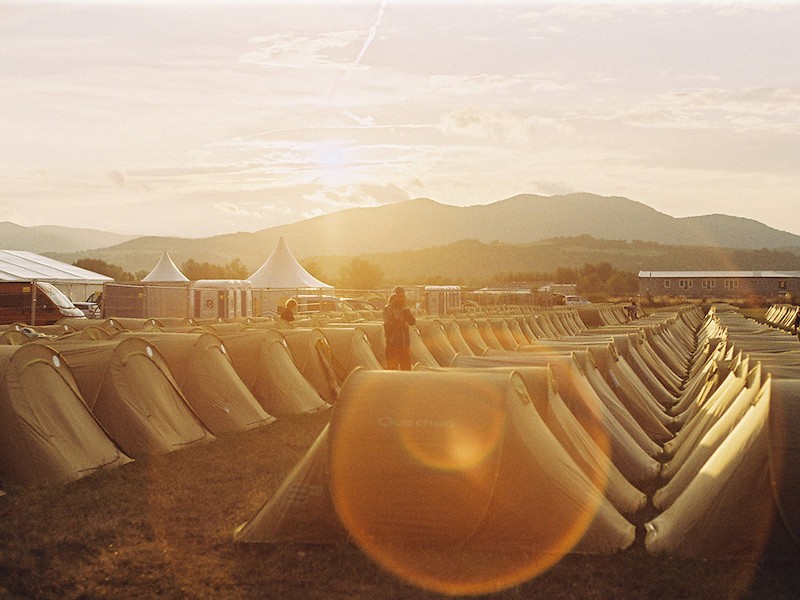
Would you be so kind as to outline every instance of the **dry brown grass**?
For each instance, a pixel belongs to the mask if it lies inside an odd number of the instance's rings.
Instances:
[[[283,420],[250,432],[224,437],[203,447],[141,461],[61,487],[21,491],[0,499],[0,598],[264,599],[431,599],[443,596],[413,587],[379,568],[355,547],[345,544],[333,546],[288,545],[276,546],[233,544],[232,529],[251,517],[272,494],[328,421],[326,413]],[[766,563],[756,567],[729,562],[695,562],[650,557],[638,546],[614,556],[569,556],[534,581],[484,597],[501,600],[545,598],[549,599],[796,598],[800,576],[797,564]]]

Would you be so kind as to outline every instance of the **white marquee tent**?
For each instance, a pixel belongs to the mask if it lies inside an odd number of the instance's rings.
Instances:
[[[289,249],[283,237],[280,237],[272,253],[265,263],[248,278],[255,288],[295,289],[312,288],[316,289],[323,288],[328,289],[334,287],[319,280],[310,274],[297,260]]]
[[[156,265],[142,280],[144,282],[186,282],[190,280],[179,270],[167,252],[164,252]]]

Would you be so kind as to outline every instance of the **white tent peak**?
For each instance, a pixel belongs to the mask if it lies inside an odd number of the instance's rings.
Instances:
[[[189,280],[177,267],[167,252],[164,252],[156,265],[142,280],[144,282],[185,282]]]
[[[253,274],[249,278],[253,286],[259,288],[332,288],[332,286],[319,280],[310,274],[296,259],[289,249],[283,237],[280,237],[273,252],[263,265]]]

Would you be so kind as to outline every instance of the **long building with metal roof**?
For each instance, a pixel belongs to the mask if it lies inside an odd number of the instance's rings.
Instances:
[[[742,297],[747,296],[782,297],[793,295],[800,295],[800,271],[640,271],[638,275],[639,293],[643,295],[659,295],[682,296],[695,298],[712,297]]]

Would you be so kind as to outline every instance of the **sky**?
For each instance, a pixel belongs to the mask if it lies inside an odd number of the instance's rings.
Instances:
[[[583,192],[630,198],[674,217],[721,213],[753,219],[800,235],[800,3],[793,1],[593,2],[394,0],[319,2],[231,2],[198,0],[50,2],[0,0],[0,220],[25,225],[65,225],[130,234],[202,237],[237,231],[255,231],[353,207],[374,206],[422,197],[453,205],[485,204],[523,193],[550,195]]]

